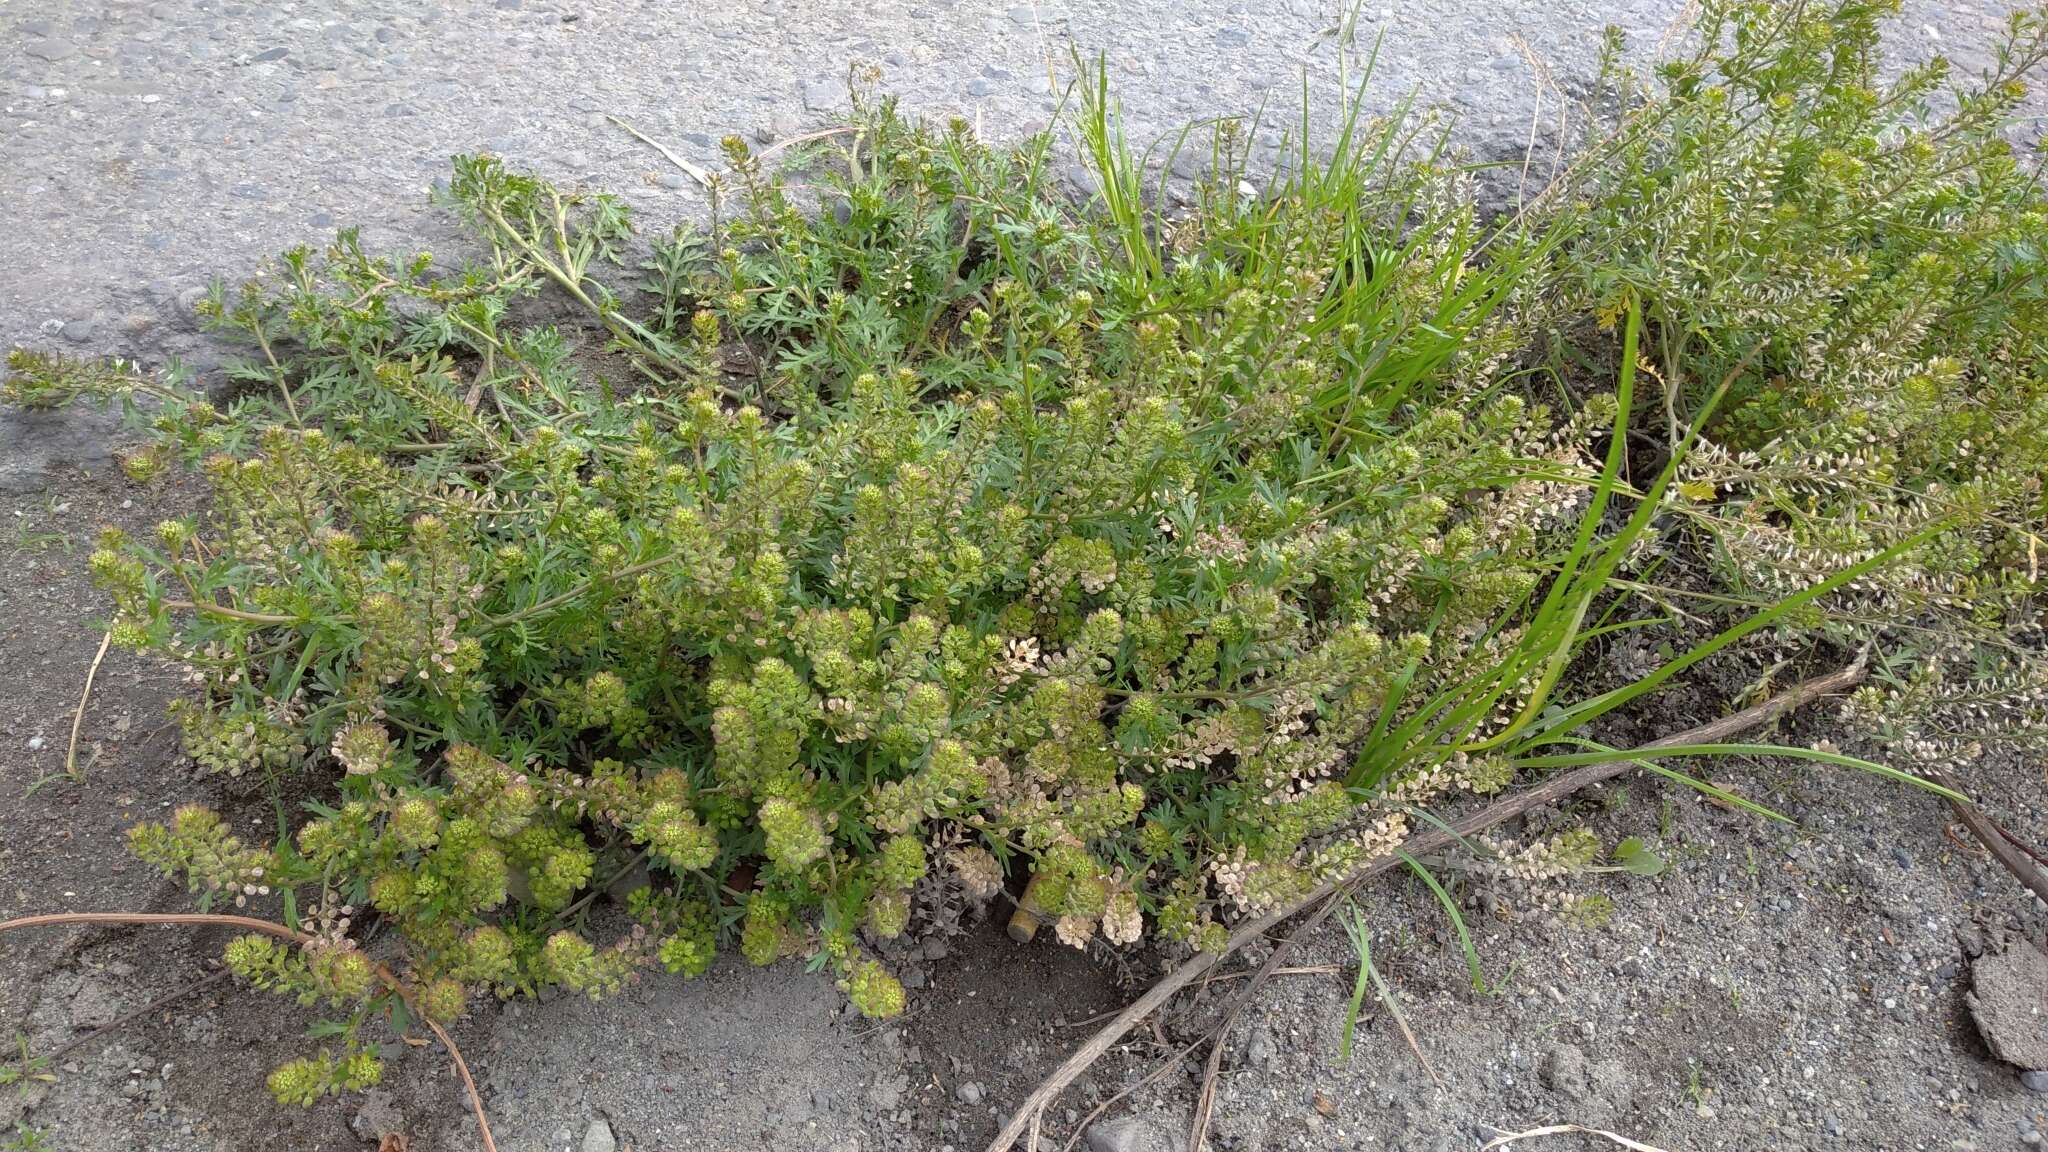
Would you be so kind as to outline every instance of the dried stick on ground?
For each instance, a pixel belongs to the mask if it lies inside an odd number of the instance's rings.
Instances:
[[[1186,1145],[1189,1152],[1200,1152],[1210,1124],[1218,1081],[1222,1054],[1230,1027],[1263,985],[1276,972],[1297,941],[1327,919],[1360,880],[1356,878],[1334,888],[1313,914],[1277,943],[1265,962],[1253,975],[1249,983],[1235,995],[1210,1033],[1211,1045]]]
[[[2009,872],[2043,901],[2048,901],[2048,875],[2031,857],[2031,853],[2016,845],[1972,803],[1951,798],[1947,802],[1957,818]],[[1939,769],[1928,769],[1925,774],[1935,782],[1955,792],[1961,791],[1952,778]]]
[[[222,969],[131,1011],[102,1027],[69,1041],[39,1058],[52,1064],[77,1048],[108,1036],[143,1016],[189,996],[230,976],[229,970]]]
[[[301,945],[313,942],[313,937],[276,922],[245,916],[201,913],[169,914],[81,912],[31,916],[0,922],[0,934],[16,929],[73,924],[108,924],[135,925],[168,924],[230,927],[272,936]],[[375,967],[377,977],[404,1001],[414,1017],[427,1024],[451,1058],[465,1086],[485,1152],[497,1152],[478,1089],[458,1047],[442,1026],[420,1011],[403,983],[383,964]]]
[[[1042,1109],[1052,1103],[1071,1082],[1139,1022],[1226,957],[1344,887],[1398,866],[1402,858],[1397,853],[1373,861],[1348,877],[1322,885],[1308,895],[1240,927],[1220,951],[1200,953],[1162,980],[1120,1013],[1063,1063],[1020,1105],[989,1146],[987,1152],[1008,1152]],[[1577,768],[1453,822],[1450,831],[1434,830],[1411,837],[1400,849],[1413,857],[1436,852],[1523,813],[1552,804],[1583,789],[1628,772],[1635,766],[1631,758]],[[1728,737],[1768,722],[1812,700],[1850,688],[1862,680],[1867,666],[1862,658],[1841,670],[1802,682],[1770,700],[1724,718],[1638,747],[1636,759],[1661,747],[1725,741]]]
[[[1495,1149],[1505,1149],[1516,1142],[1544,1136],[1567,1134],[1580,1134],[1602,1138],[1633,1152],[1663,1152],[1656,1148],[1609,1131],[1572,1124],[1551,1125],[1516,1133],[1507,1133],[1499,1136],[1482,1147],[1481,1152],[1490,1152]]]
[[[112,633],[110,629],[104,634],[103,639],[88,669],[80,699],[70,731],[65,762],[65,774],[74,780],[78,778],[77,753],[83,719],[87,709],[96,675],[110,648]]]

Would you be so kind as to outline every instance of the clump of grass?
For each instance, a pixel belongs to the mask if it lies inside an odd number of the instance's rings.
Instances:
[[[733,138],[711,229],[641,234],[621,200],[557,187],[488,156],[458,157],[445,197],[479,241],[469,264],[370,255],[351,231],[207,302],[210,323],[250,344],[242,394],[219,406],[180,380],[16,351],[6,393],[21,404],[120,400],[148,434],[129,474],[197,467],[215,490],[205,514],[102,539],[90,567],[114,602],[113,641],[184,665],[201,687],[176,709],[186,751],[202,773],[319,790],[288,838],[250,845],[201,805],[134,830],[134,849],[210,903],[277,897],[322,917],[319,947],[239,940],[230,961],[249,982],[351,1010],[341,1050],[287,1065],[272,1088],[294,1102],[376,1079],[360,1034],[369,987],[345,929],[354,908],[373,907],[402,937],[420,1011],[448,1020],[472,997],[560,987],[603,996],[652,967],[695,976],[731,947],[758,964],[803,956],[876,1017],[905,1005],[874,944],[990,898],[1020,869],[1065,944],[1226,948],[1231,927],[1394,852],[1434,807],[1557,768],[1631,758],[1597,740],[1601,722],[1721,652],[1815,614],[1983,520],[1979,501],[1899,524],[1702,634],[1623,611],[1679,530],[1747,522],[1700,487],[1734,429],[1755,427],[1762,359],[1793,354],[1784,332],[1739,341],[1679,314],[1655,256],[1623,257],[1661,227],[1593,172],[1593,198],[1543,221],[1482,222],[1459,173],[1405,121],[1368,125],[1349,104],[1332,147],[1253,189],[1238,128],[1218,130],[1211,173],[1183,213],[1160,210],[1098,70],[1084,80],[1076,130],[1100,193],[1077,204],[1047,182],[1048,139],[991,149],[962,124],[915,124],[864,90],[850,140],[800,157],[821,212]],[[1633,122],[1622,162],[1641,167],[1702,86],[1740,90],[1790,42],[1753,37]],[[1659,628],[1673,655],[1635,681],[1603,690],[1577,673],[1589,644]],[[1577,834],[1514,851],[1494,866],[1530,884],[1603,868],[1599,843]],[[1919,782],[1913,775],[1832,751],[1705,743],[1660,747],[1659,758],[1774,752]],[[593,900],[644,864],[652,880],[624,899],[632,930],[595,939]],[[582,308],[600,336],[515,319],[543,291]],[[1546,340],[1584,353],[1557,406],[1537,386]],[[1849,52],[1864,24],[1826,24]],[[1456,920],[1456,901],[1411,860]]]
[[[49,1147],[47,1129],[37,1128],[17,1123],[5,1143],[0,1143],[0,1150],[7,1152],[45,1152]]]
[[[13,1088],[20,1092],[26,1092],[34,1084],[55,1082],[55,1076],[50,1070],[48,1059],[32,1053],[27,1035],[17,1032],[14,1038],[15,1059],[0,1065],[0,1089]]]

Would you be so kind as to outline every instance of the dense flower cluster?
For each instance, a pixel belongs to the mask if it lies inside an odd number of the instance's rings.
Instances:
[[[266,935],[248,934],[232,940],[224,951],[224,965],[248,986],[293,996],[303,1005],[321,1004],[350,1016],[350,1022],[338,1030],[347,1044],[340,1057],[323,1048],[316,1056],[291,1060],[272,1072],[267,1085],[281,1103],[308,1105],[324,1095],[374,1086],[381,1079],[383,1065],[374,1048],[358,1038],[367,1015],[364,1009],[382,992],[375,965],[346,938],[320,939],[295,948]],[[443,1007],[449,989],[436,987],[428,990]]]

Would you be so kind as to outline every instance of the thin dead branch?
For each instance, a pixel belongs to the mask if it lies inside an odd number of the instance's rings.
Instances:
[[[606,114],[607,119],[637,139],[653,148],[702,187],[708,190],[712,188],[712,176],[706,169],[683,158],[665,145],[641,132],[618,116]]]
[[[1444,1086],[1441,1077],[1437,1074],[1400,1008],[1391,986],[1367,957],[1363,962],[1366,968],[1366,973],[1375,987],[1378,996],[1411,1051],[1415,1055],[1432,1082],[1440,1089]]]
[[[115,1032],[143,1016],[196,993],[226,978],[230,973],[225,968],[183,987],[161,996],[101,1027],[64,1043],[40,1058],[53,1065],[66,1055],[78,1048]]]
[[[1969,801],[1949,798],[1947,802],[1956,817],[2004,868],[2043,901],[2048,901],[2048,874],[2037,864],[2034,852],[2018,842]],[[1962,791],[1948,774],[1937,768],[1928,768],[1925,773],[1930,779],[1954,792]]]
[[[856,129],[851,126],[838,126],[802,134],[775,142],[754,152],[755,159],[762,160],[786,149],[815,141],[853,133]]]
[[[988,1147],[987,1152],[1008,1152],[1050,1102],[1140,1021],[1157,1010],[1192,981],[1200,978],[1220,961],[1306,909],[1355,884],[1401,864],[1400,854],[1390,854],[1369,863],[1347,878],[1322,885],[1308,895],[1238,928],[1222,950],[1197,954],[1122,1011],[1056,1069],[1020,1105]],[[1410,838],[1401,848],[1411,857],[1437,852],[1501,823],[1629,771],[1634,761],[1624,759],[1580,768],[1552,778],[1453,822],[1447,831],[1433,829]],[[1777,697],[1715,721],[1638,747],[1637,752],[1646,755],[1661,747],[1716,742],[1768,722],[1812,700],[1841,691],[1862,681],[1867,663],[1861,658],[1840,670],[1802,682]]]
[[[1313,915],[1276,943],[1272,953],[1254,974],[1245,988],[1239,990],[1214,1030],[1214,1036],[1186,1145],[1189,1152],[1200,1152],[1209,1127],[1220,1070],[1221,1053],[1231,1025],[1263,985],[1278,971],[1287,955],[1299,939],[1321,924],[1356,886],[1355,882],[1332,891]]]
[[[1270,973],[1271,977],[1338,974],[1343,970],[1340,965],[1330,964],[1279,967]],[[1232,972],[1211,974],[1204,982],[1204,987],[1262,975],[1260,969],[1244,969]],[[1054,1023],[1052,1027],[1058,1029],[1073,1029],[1098,1024],[1117,1015],[1117,1011],[1113,1010],[1079,1020]]]
[[[1517,1141],[1550,1135],[1581,1134],[1602,1138],[1633,1152],[1662,1152],[1662,1150],[1610,1131],[1571,1124],[1556,1124],[1498,1136],[1482,1147],[1481,1152],[1497,1149],[1505,1149]]]
[[[75,781],[78,777],[77,764],[77,751],[83,719],[87,709],[96,675],[110,647],[113,632],[109,629],[104,635],[101,643],[88,669],[81,695],[70,732],[65,763],[65,774]]]

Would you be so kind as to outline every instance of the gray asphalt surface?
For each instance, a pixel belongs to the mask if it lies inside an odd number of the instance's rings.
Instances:
[[[999,138],[1045,123],[1074,55],[1104,54],[1140,137],[1201,117],[1270,108],[1289,116],[1304,72],[1327,103],[1337,80],[1327,34],[1347,5],[1326,0],[1002,4],[930,0],[670,4],[601,0],[516,0],[431,4],[373,0],[262,4],[191,0],[143,3],[7,0],[0,20],[0,341],[55,337],[88,348],[148,338],[144,316],[174,317],[180,292],[350,222],[393,244],[420,244],[446,234],[423,194],[453,152],[487,148],[556,177],[615,187],[656,219],[699,208],[701,198],[656,153],[604,119],[616,114],[700,164],[717,165],[717,140],[727,132],[788,134],[843,110],[849,63],[880,64],[886,86],[919,111],[966,114]],[[1680,0],[1415,0],[1361,6],[1360,42],[1385,36],[1372,96],[1383,108],[1412,93],[1464,116],[1466,142],[1485,153],[1519,144],[1540,101],[1531,57],[1567,89],[1590,72],[1601,26],[1616,23],[1646,50],[1669,36],[1684,7]],[[1904,56],[1949,49],[1965,70],[1980,64],[1983,37],[2001,21],[2002,5],[1939,0],[1914,4],[1892,46]]]

